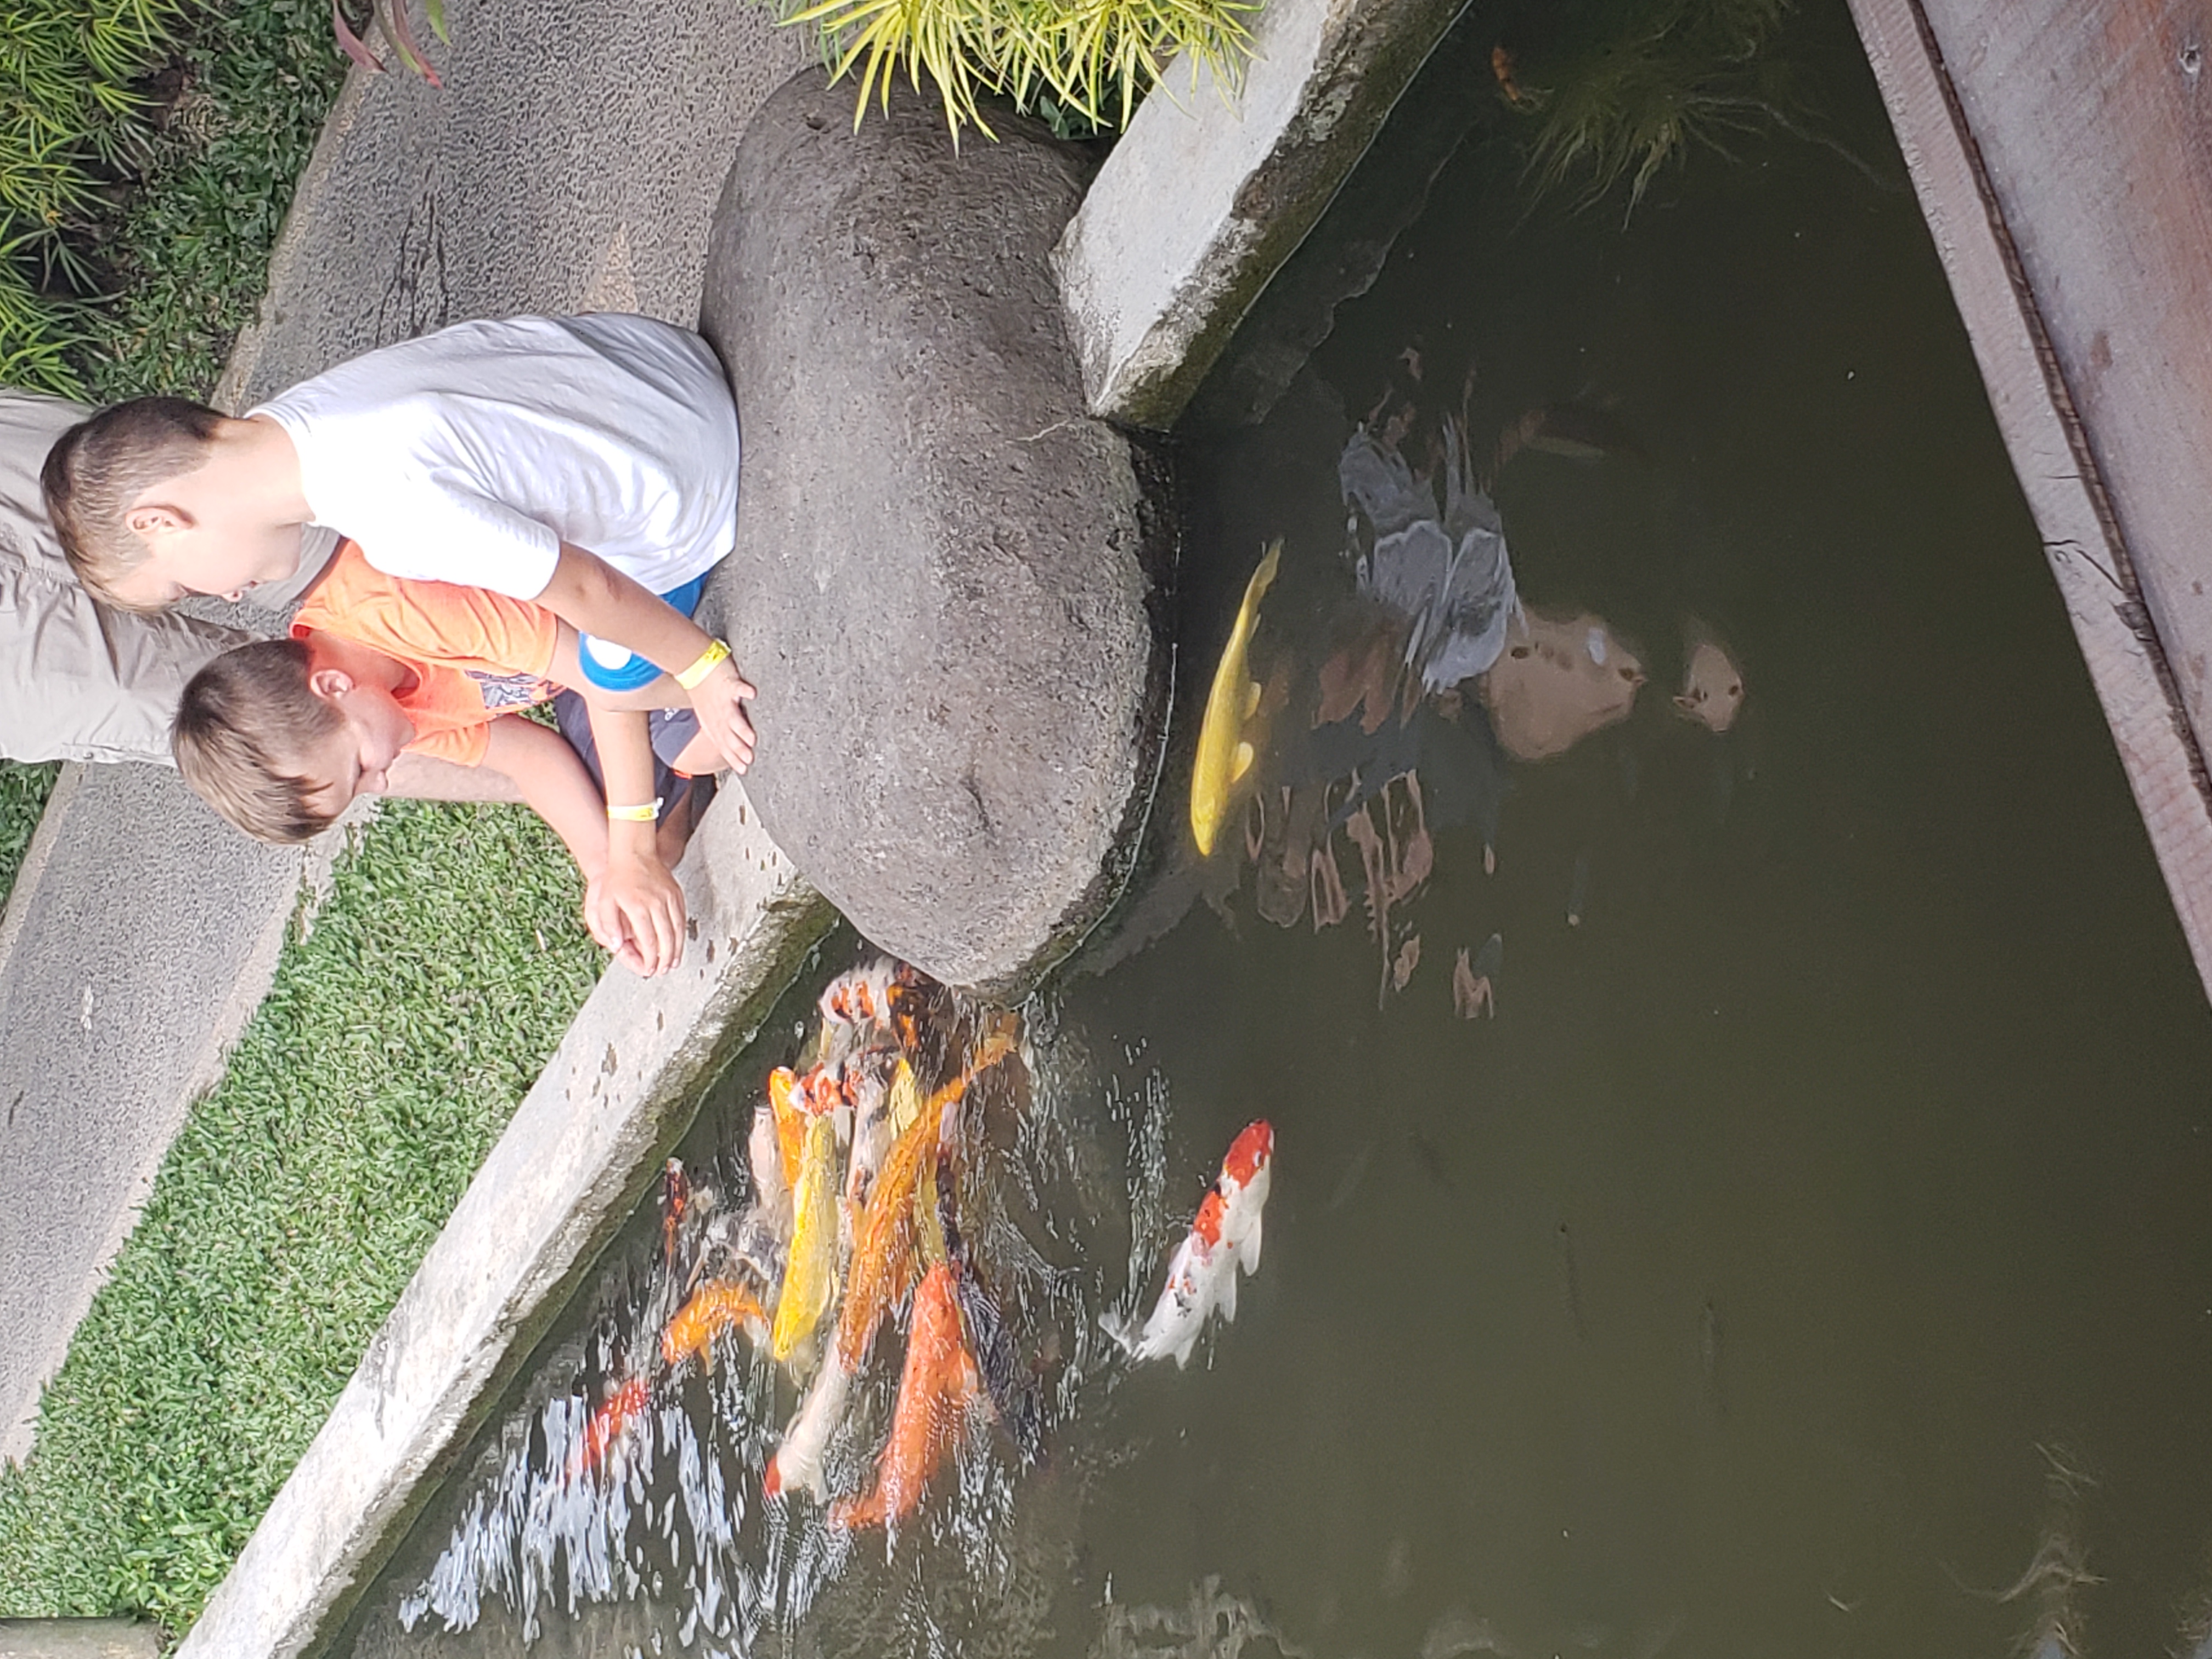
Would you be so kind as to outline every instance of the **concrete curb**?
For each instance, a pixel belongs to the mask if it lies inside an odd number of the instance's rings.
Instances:
[[[159,1659],[160,1637],[155,1627],[126,1620],[101,1619],[37,1620],[0,1620],[0,1659]]]
[[[337,1628],[427,1499],[440,1468],[465,1444],[565,1299],[572,1278],[619,1228],[695,1112],[701,1088],[750,1039],[836,915],[767,838],[738,789],[729,787],[709,811],[682,871],[694,939],[680,969],[653,982],[616,969],[602,979],[407,1287],[332,1411],[179,1651],[179,1659],[292,1659]]]
[[[1160,430],[1173,425],[1256,298],[1326,210],[1412,79],[1463,8],[1464,0],[1270,0],[1254,27],[1254,58],[1241,88],[1226,88],[1204,70],[1188,76],[1177,69],[1146,100],[1097,179],[1053,257],[1092,415]]]

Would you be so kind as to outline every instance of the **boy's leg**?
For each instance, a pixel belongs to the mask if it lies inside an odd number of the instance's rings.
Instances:
[[[663,803],[665,816],[696,779],[685,761],[703,755],[699,770],[712,771],[714,752],[700,732],[696,717],[689,708],[656,709],[648,714],[648,726],[654,757],[654,790]],[[588,707],[579,695],[563,689],[552,701],[557,726],[604,792],[604,775],[590,725]]]
[[[654,756],[654,793],[662,801],[656,848],[664,865],[673,870],[714,790],[714,770],[720,755],[700,731],[696,715],[687,709],[652,710],[647,722]],[[588,707],[579,695],[563,689],[552,702],[558,728],[604,792],[604,777],[590,724]]]

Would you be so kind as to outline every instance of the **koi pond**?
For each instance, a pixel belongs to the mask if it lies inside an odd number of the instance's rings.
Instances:
[[[805,1096],[823,986],[866,952],[839,940],[703,1109],[672,1181],[614,1244],[337,1644],[356,1659],[442,1655],[1547,1656],[2212,1654],[2212,1024],[1843,7],[1809,2],[1784,37],[1801,101],[1587,212],[1536,198],[1509,124],[1542,88],[1470,19],[1449,40],[1221,374],[1265,420],[1194,419],[1178,730],[1142,868],[1120,911],[1046,995],[1011,1018],[902,992],[855,1139],[939,1112],[896,1217],[903,1271],[870,1281],[871,1216],[856,1203],[842,1269]],[[1182,1367],[1139,1334],[1233,1139],[1259,1119],[1273,1126],[1265,1212]],[[1374,278],[1285,361],[1304,293]],[[1206,744],[1223,784],[1199,854],[1190,783]],[[811,1337],[755,1294],[775,1277],[821,1307]],[[1210,680],[1246,601],[1249,638],[1208,722]],[[795,1170],[800,1219],[779,1233],[757,1198]],[[881,1328],[847,1349],[848,1307],[874,1295]],[[866,1177],[888,1189],[904,1135]]]

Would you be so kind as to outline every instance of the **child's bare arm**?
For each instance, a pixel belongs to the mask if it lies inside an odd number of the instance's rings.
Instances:
[[[592,707],[588,712],[605,785],[607,852],[606,874],[586,899],[587,919],[597,914],[593,929],[618,930],[635,943],[648,975],[677,966],[684,951],[685,915],[682,890],[659,858],[656,842],[654,764],[646,713]]]
[[[523,800],[538,812],[568,847],[586,883],[585,920],[596,941],[636,972],[648,972],[643,951],[618,928],[605,928],[596,914],[593,900],[605,880],[608,861],[609,824],[601,798],[581,760],[556,732],[512,714],[490,721],[483,768],[511,780]]]
[[[397,798],[471,803],[516,803],[523,799],[512,778],[484,766],[469,767],[405,750],[396,758],[389,771],[386,794]]]
[[[579,631],[623,646],[674,675],[696,665],[716,641],[695,623],[588,550],[563,543],[553,576],[535,600]],[[755,733],[743,704],[755,691],[726,656],[690,690],[689,701],[727,763],[741,773],[750,763]]]

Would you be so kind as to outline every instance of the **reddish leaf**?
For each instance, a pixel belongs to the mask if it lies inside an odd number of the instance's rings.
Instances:
[[[331,13],[333,29],[337,42],[346,56],[355,63],[373,72],[381,73],[384,67],[380,60],[373,54],[349,25],[338,0],[331,0]]]
[[[441,88],[441,79],[428,61],[413,32],[408,15],[406,0],[392,0],[389,9],[389,20],[394,46],[403,63],[433,88]]]

